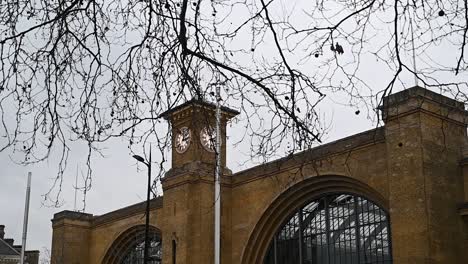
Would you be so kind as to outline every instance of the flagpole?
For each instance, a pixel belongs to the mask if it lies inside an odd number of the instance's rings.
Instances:
[[[27,235],[28,218],[29,210],[30,197],[31,183],[31,179],[32,173],[28,171],[28,176],[26,194],[25,209],[24,214],[23,229],[22,244],[21,251],[20,264],[24,264]]]

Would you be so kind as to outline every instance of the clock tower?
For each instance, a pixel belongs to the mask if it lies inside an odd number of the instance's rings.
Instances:
[[[194,163],[209,165],[215,165],[215,159],[216,117],[215,118],[216,109],[215,105],[204,101],[194,99],[176,107],[160,115],[171,123],[172,133],[172,169],[182,168],[186,166],[194,165]],[[221,107],[221,164],[224,169],[226,165],[226,125],[229,120],[240,113],[235,110],[225,107]]]
[[[198,100],[191,100],[162,114],[162,116],[171,123],[172,135],[172,168],[167,172],[162,180],[162,186],[164,194],[163,209],[164,220],[162,224],[163,248],[163,256],[172,256],[163,263],[201,263],[212,264],[214,257],[214,206],[215,202],[214,189],[214,179],[216,159],[215,146],[216,106],[213,104]],[[226,167],[226,126],[228,121],[240,113],[229,108],[221,107],[221,134],[221,165],[222,169],[221,182],[221,223],[227,223],[231,220],[230,199],[230,188],[227,184],[231,179],[230,172]],[[221,229],[221,245],[222,251],[228,252],[230,234],[222,224]],[[230,261],[230,254],[222,254],[222,262],[226,263]]]

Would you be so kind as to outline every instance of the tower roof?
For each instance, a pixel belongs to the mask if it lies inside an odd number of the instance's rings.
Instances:
[[[159,115],[159,117],[164,117],[162,118],[168,119],[175,113],[186,109],[193,106],[203,108],[205,109],[214,111],[216,109],[216,105],[213,103],[197,99],[193,99],[191,100],[186,102],[173,108],[166,111]],[[228,116],[228,118],[231,118],[239,114],[240,112],[236,110],[223,106],[221,106],[221,110],[223,114]]]
[[[430,113],[465,126],[468,122],[468,113],[465,109],[464,103],[418,86],[416,86],[384,97],[382,105],[377,108],[382,112],[382,119],[386,122],[389,120],[419,111]]]

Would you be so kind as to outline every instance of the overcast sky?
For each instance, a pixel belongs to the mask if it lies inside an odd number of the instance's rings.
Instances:
[[[31,171],[33,175],[29,221],[27,250],[50,248],[52,232],[51,221],[53,214],[63,210],[74,210],[74,188],[76,169],[75,165],[87,152],[87,148],[78,144],[72,147],[70,161],[71,167],[65,175],[62,197],[63,205],[59,208],[52,208],[43,206],[42,197],[51,187],[56,171],[57,162],[53,157],[49,160],[42,163],[26,167],[18,165],[10,158],[11,153],[7,151],[0,154],[0,223],[5,225],[6,237],[15,239],[16,244],[21,241],[27,172]],[[139,171],[135,161],[130,154],[127,141],[115,139],[106,144],[104,150],[105,158],[97,158],[93,160],[93,179],[92,188],[88,195],[87,200],[86,212],[98,215],[132,204],[143,201],[146,194],[146,171],[141,166]],[[356,108],[342,106],[327,100],[321,107],[320,111],[329,125],[329,134],[324,137],[324,143],[373,128],[377,125],[369,120],[365,111],[358,115],[355,114]],[[243,125],[235,122],[228,130],[229,138],[228,142],[227,165],[235,172],[254,165],[250,163],[240,166],[249,158],[247,154],[248,145],[239,145],[239,149],[234,149],[232,143],[237,141],[236,136],[243,133],[232,133],[242,129]],[[362,69],[368,85],[380,90],[386,86],[391,74],[375,66],[370,60],[368,66]],[[457,50],[448,51],[442,48],[432,58],[437,59],[449,59],[453,61],[457,54]],[[414,85],[412,79],[407,76],[406,89]],[[79,192],[77,202],[77,207],[82,208],[82,197]],[[80,164],[78,171],[85,170],[84,164]],[[82,180],[80,176],[78,186],[82,185]],[[246,155],[238,155],[244,152]]]

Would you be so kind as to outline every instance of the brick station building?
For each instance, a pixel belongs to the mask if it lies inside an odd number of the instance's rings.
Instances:
[[[468,263],[468,153],[466,145],[466,112],[462,103],[419,87],[414,87],[386,97],[381,112],[386,125],[265,164],[234,173],[227,168],[223,170],[221,211],[221,264],[355,263],[388,263],[403,264],[434,263],[449,264]],[[164,196],[151,200],[151,263],[190,263],[195,264],[213,263],[214,201],[213,173],[215,156],[203,133],[215,121],[213,106],[192,100],[163,115],[171,123],[174,139],[171,168],[162,181]],[[98,216],[67,211],[55,214],[53,220],[52,263],[80,264],[141,263],[144,240],[144,202]],[[222,111],[222,166],[226,165],[226,123],[239,112],[224,107]]]

